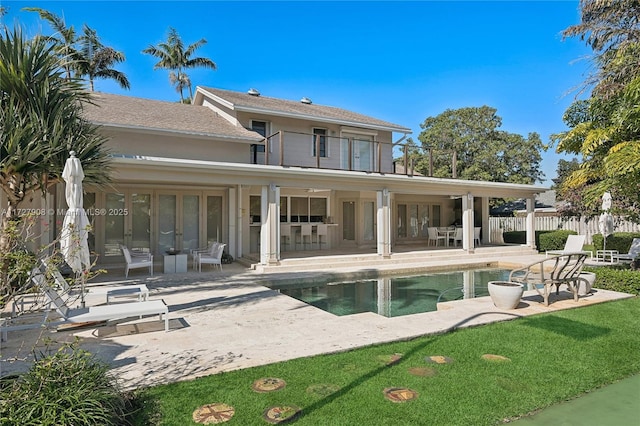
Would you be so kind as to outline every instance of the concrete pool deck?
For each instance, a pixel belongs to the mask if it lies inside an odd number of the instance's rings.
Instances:
[[[439,305],[439,311],[391,318],[369,313],[338,317],[272,290],[261,284],[278,279],[310,279],[321,273],[317,271],[277,274],[259,274],[238,264],[224,265],[224,271],[148,277],[136,272],[129,280],[112,280],[108,285],[142,283],[150,287],[150,299],[163,299],[169,307],[170,331],[165,333],[161,322],[155,317],[119,322],[105,326],[55,332],[43,329],[9,333],[9,340],[2,343],[0,374],[5,375],[27,369],[32,357],[32,348],[40,332],[57,343],[73,341],[77,336],[82,347],[96,354],[109,364],[126,389],[190,379],[202,376],[302,357],[341,351],[373,344],[400,340],[535,314],[579,307],[630,297],[631,295],[596,289],[593,293],[574,302],[569,292],[561,290],[559,297],[552,296],[550,305],[545,308],[536,292],[526,292],[517,310],[503,311],[495,308],[488,297],[455,301]],[[526,264],[542,257],[536,256],[517,256],[501,260],[509,265]],[[467,259],[444,261],[435,259],[432,266],[447,264],[450,268],[469,263]],[[430,262],[423,262],[419,265],[406,265],[399,269],[403,272],[414,272],[428,268]],[[87,296],[87,304],[99,304],[105,301],[96,296]],[[477,258],[474,262],[497,263],[496,259]],[[352,267],[330,272],[356,273]],[[37,349],[45,349],[41,343]]]

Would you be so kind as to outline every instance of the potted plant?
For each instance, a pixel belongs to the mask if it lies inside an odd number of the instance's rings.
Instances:
[[[497,308],[506,310],[515,309],[519,303],[524,291],[524,284],[507,281],[489,281],[488,286],[488,290],[491,298],[494,304]]]

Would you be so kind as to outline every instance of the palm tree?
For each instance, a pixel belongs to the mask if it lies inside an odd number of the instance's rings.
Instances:
[[[27,7],[22,10],[35,12],[39,14],[40,18],[46,20],[51,26],[56,34],[47,38],[54,43],[59,56],[65,59],[63,66],[66,72],[66,78],[71,79],[74,65],[73,62],[77,57],[78,52],[75,47],[78,40],[73,26],[67,27],[63,18],[41,8],[33,7]]]
[[[169,27],[167,40],[158,44],[157,46],[151,45],[141,52],[155,57],[160,60],[154,65],[154,69],[166,69],[170,71],[170,81],[172,85],[175,85],[180,94],[181,102],[184,102],[183,89],[188,86],[191,99],[193,95],[191,82],[184,70],[197,67],[203,67],[215,70],[217,66],[212,60],[202,57],[191,58],[194,52],[200,47],[208,42],[203,38],[185,48],[184,44],[176,29]]]
[[[125,58],[124,54],[102,44],[95,30],[84,24],[83,31],[83,36],[79,37],[80,48],[76,65],[76,76],[81,77],[88,76],[91,91],[94,91],[94,80],[97,78],[109,78],[115,80],[123,89],[130,89],[130,84],[125,74],[112,68],[112,64],[123,62]]]
[[[82,115],[83,104],[91,102],[90,93],[83,90],[81,82],[74,78],[66,78],[66,62],[61,59],[55,47],[44,36],[26,40],[18,27],[11,31],[6,27],[0,36],[0,144],[0,186],[7,199],[0,222],[0,301],[11,290],[6,276],[9,267],[6,255],[13,244],[8,229],[21,220],[18,208],[21,203],[32,198],[39,192],[44,194],[48,188],[61,181],[61,175],[69,152],[73,150],[82,162],[85,175],[85,182],[104,183],[109,180],[109,157],[104,145],[105,138],[99,134],[98,127],[86,121]]]
[[[185,88],[190,88],[191,84],[191,81],[187,74],[183,73],[176,73],[171,70],[169,77],[171,84],[175,86],[176,90],[181,96],[181,103],[191,103],[191,96],[188,100],[189,102],[182,97],[182,93]]]

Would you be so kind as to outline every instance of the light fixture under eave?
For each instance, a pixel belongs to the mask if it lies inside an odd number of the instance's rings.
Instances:
[[[310,193],[323,192],[328,192],[331,190],[329,189],[323,189],[313,188],[310,188],[306,189],[306,192]]]

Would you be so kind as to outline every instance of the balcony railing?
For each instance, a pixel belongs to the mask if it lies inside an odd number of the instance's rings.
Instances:
[[[354,137],[339,137],[281,130],[265,138],[263,144],[265,152],[258,152],[251,160],[258,164],[340,170],[359,171],[381,173],[392,173],[414,175],[413,161],[409,158],[408,151],[409,145]],[[403,159],[402,163],[409,167],[396,167],[394,160],[394,151],[402,154]],[[452,154],[452,177],[456,178],[455,153]],[[430,166],[428,175],[432,175],[433,165],[433,156],[429,150]]]

